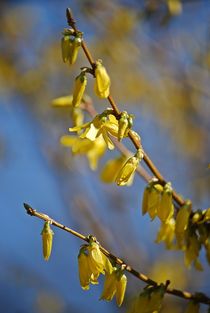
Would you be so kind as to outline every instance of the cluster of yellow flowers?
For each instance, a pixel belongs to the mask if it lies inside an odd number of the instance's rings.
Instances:
[[[149,286],[151,285],[146,286],[144,290],[140,294],[133,302],[128,312],[129,313],[140,313],[138,312],[145,313],[157,313],[160,311],[162,304],[164,296],[166,290],[166,286],[163,284],[159,284],[161,285],[153,286]]]
[[[170,183],[168,183],[163,186],[159,183],[157,179],[152,179],[145,189],[142,204],[142,215],[148,213],[152,220],[156,217],[159,217],[161,224],[156,240],[157,243],[164,241],[167,249],[179,249],[185,252],[185,264],[188,268],[194,263],[195,268],[202,271],[202,266],[199,260],[199,253],[203,244],[206,250],[207,259],[210,261],[210,248],[209,231],[204,222],[210,219],[210,209],[203,211],[192,212],[192,205],[190,201],[186,200],[184,205],[179,209],[175,220],[174,213],[174,208],[172,196],[172,188]],[[176,238],[176,243],[174,242]]]
[[[104,288],[100,298],[102,300],[111,301],[116,294],[116,301],[118,306],[122,306],[121,305],[123,301],[127,284],[127,278],[123,272],[122,268],[113,267],[109,260],[100,250],[98,243],[89,236],[89,244],[81,247],[78,257],[79,274],[81,287],[85,290],[88,290],[90,284],[98,284],[98,278],[100,274],[106,275],[105,276]]]

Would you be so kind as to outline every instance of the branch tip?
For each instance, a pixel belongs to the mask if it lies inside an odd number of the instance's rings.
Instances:
[[[27,212],[27,214],[32,215],[30,216],[34,215],[34,211],[36,210],[32,209],[30,205],[26,203],[23,203],[23,205],[25,209]]]

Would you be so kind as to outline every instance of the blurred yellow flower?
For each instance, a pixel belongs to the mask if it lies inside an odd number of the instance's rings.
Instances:
[[[192,206],[190,200],[186,201],[185,205],[184,205],[180,208],[176,217],[176,222],[175,231],[178,247],[183,248],[185,236],[185,233],[188,227],[189,220],[192,209]]]
[[[92,121],[69,129],[70,132],[81,131],[79,130],[84,130],[82,134],[81,133],[80,138],[86,138],[92,141],[93,141],[98,137],[101,135],[105,142],[107,146],[110,150],[114,149],[114,145],[109,135],[111,135],[115,137],[117,137],[118,131],[118,124],[116,118],[112,115],[104,116],[103,113],[95,116],[95,117]]]
[[[146,188],[145,188],[142,201],[142,213],[143,215],[147,213],[147,211],[149,215],[152,220],[156,217],[160,206],[162,193],[163,189],[163,186],[159,184],[157,179],[155,178],[151,180]]]
[[[126,157],[124,156],[120,156],[120,157],[110,160],[109,159],[103,168],[102,171],[100,175],[100,179],[104,182],[107,183],[111,183],[115,182],[115,180],[119,171],[122,167],[125,162]]]
[[[106,151],[106,144],[103,139],[101,135],[93,141],[90,140],[85,138],[85,139],[78,138],[77,136],[76,136],[65,135],[60,138],[60,143],[66,147],[72,148],[71,149],[73,154],[78,154],[85,155],[89,161],[89,165],[92,170],[96,170],[97,168],[99,159],[103,156]]]
[[[186,313],[199,313],[200,308],[200,304],[194,301],[189,301],[189,302],[185,311],[183,312]]]
[[[73,96],[71,95],[66,95],[68,96],[64,96],[56,98],[52,100],[52,105],[55,106],[61,107],[64,106],[72,106],[72,104]]]
[[[171,218],[166,221],[167,222],[162,222],[162,223],[157,235],[156,242],[157,243],[164,241],[165,245],[167,249],[171,249],[173,247],[173,243],[175,236],[175,222],[174,218]]]

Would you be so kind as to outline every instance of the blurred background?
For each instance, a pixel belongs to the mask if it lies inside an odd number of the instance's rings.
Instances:
[[[71,125],[69,108],[52,108],[51,99],[72,93],[73,80],[79,73],[79,67],[89,65],[81,50],[76,64],[70,67],[62,62],[60,47],[61,33],[66,26],[65,7],[71,7],[78,24],[95,58],[102,58],[112,81],[111,93],[121,108],[135,114],[134,129],[140,133],[144,148],[165,177],[180,194],[192,200],[195,209],[209,208],[210,164],[210,90],[210,0],[159,1],[155,0],[141,1],[112,0],[102,1],[93,0],[57,1],[0,1],[0,174],[1,216],[0,257],[0,306],[3,313],[24,313],[111,312],[125,312],[132,297],[139,293],[144,284],[128,275],[128,288],[125,301],[121,309],[117,308],[115,301],[108,303],[98,301],[103,285],[91,286],[90,291],[83,291],[78,283],[77,256],[82,241],[58,229],[54,229],[55,234],[52,255],[48,263],[43,260],[40,234],[43,226],[43,221],[25,215],[22,203],[24,202],[82,233],[95,235],[102,245],[142,272],[161,282],[170,279],[176,288],[210,293],[209,266],[201,252],[201,260],[204,267],[203,273],[184,269],[183,253],[165,250],[163,246],[154,243],[159,225],[158,221],[150,222],[149,217],[141,217],[141,201],[145,183],[137,174],[132,187],[121,187],[106,185],[99,181],[99,174],[106,160],[118,155],[117,151],[107,152],[100,162],[97,171],[90,171],[86,158],[78,156],[73,158],[69,150],[59,145],[59,139]],[[182,312],[186,302],[167,295],[162,312]],[[102,112],[108,105],[105,100],[98,100],[92,93],[93,81],[89,79],[87,93],[91,96],[98,111]],[[201,312],[207,312],[203,306]]]

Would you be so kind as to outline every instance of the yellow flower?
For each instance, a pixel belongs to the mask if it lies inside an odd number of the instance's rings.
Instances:
[[[116,294],[116,301],[118,306],[121,306],[124,299],[125,292],[127,284],[127,278],[121,269],[117,269],[116,266],[111,274],[106,273],[105,278],[104,288],[101,296],[100,299],[110,301],[112,300],[115,294]]]
[[[53,238],[54,233],[50,227],[50,222],[48,221],[46,222],[45,223],[43,229],[41,233],[42,237],[43,251],[43,255],[45,260],[48,261],[49,258],[51,254]]]
[[[131,313],[157,313],[159,312],[161,308],[164,295],[166,290],[165,285],[161,284],[160,285],[153,287],[155,286],[148,286],[144,291],[140,293],[139,297],[136,298],[128,312]]]
[[[200,304],[194,301],[189,301],[186,309],[184,313],[199,313],[200,305]]]
[[[86,76],[84,72],[81,72],[79,76],[76,77],[75,82],[74,88],[73,95],[72,105],[75,107],[78,107],[80,104],[83,97],[84,92],[87,84],[87,80]]]
[[[80,280],[81,287],[85,290],[89,290],[89,284],[98,284],[98,278],[100,274],[106,274],[104,273],[111,274],[113,269],[113,268],[109,260],[100,250],[98,243],[97,243],[92,240],[93,236],[90,236],[90,241],[89,245],[83,245],[80,250],[78,257],[79,276]]]
[[[80,284],[82,288],[82,289],[87,290],[89,289],[89,285],[91,281],[91,277],[92,273],[89,266],[88,261],[88,254],[87,256],[85,249],[83,248],[85,247],[81,248],[78,257],[78,264],[79,274]]]
[[[81,125],[83,123],[84,117],[83,110],[81,110],[81,109],[77,107],[78,108],[73,108],[72,113],[71,111],[72,122],[73,120],[73,125],[76,126]]]
[[[116,118],[111,114],[105,115],[107,114],[103,113],[95,116],[95,117],[92,121],[73,128],[69,128],[69,131],[72,132],[83,130],[84,130],[82,134],[81,133],[80,138],[86,138],[92,141],[94,141],[97,137],[102,136],[107,146],[110,150],[114,149],[114,145],[110,137],[108,136],[111,135],[117,137],[118,130],[118,126]]]
[[[71,54],[71,49],[72,43],[70,35],[65,35],[65,33],[61,40],[61,44],[62,58],[64,63],[68,62],[70,54]]]
[[[103,156],[106,150],[106,145],[101,135],[94,141],[92,141],[88,139],[81,139],[76,136],[73,136],[65,135],[60,138],[60,143],[65,146],[71,148],[73,154],[78,154],[85,155],[89,161],[89,165],[92,170],[96,170],[97,168],[99,159]]]
[[[139,163],[143,157],[143,151],[140,149],[138,149],[136,154],[128,159],[120,170],[116,178],[116,182],[118,186],[123,186],[128,185],[133,178],[136,170],[139,164]]]
[[[180,15],[182,12],[182,5],[181,0],[167,0],[168,8],[171,15]]]
[[[175,235],[175,221],[172,217],[165,222],[162,223],[157,235],[156,242],[157,243],[164,241],[167,249],[168,249],[172,248],[173,244],[173,242]]]
[[[58,105],[58,107],[62,106],[60,107],[67,106],[72,106],[72,104],[73,96],[71,95],[67,95],[69,96],[64,96],[53,99],[52,104],[52,105],[57,107]]]
[[[119,171],[125,162],[125,156],[120,156],[120,157],[110,160],[106,163],[100,175],[101,180],[105,183],[110,183],[115,182],[116,177]]]
[[[78,52],[82,42],[82,39],[80,35],[78,35],[74,37],[71,42],[70,51],[69,55],[68,60],[71,65],[75,63],[78,55]]]
[[[164,222],[169,218],[173,216],[174,212],[174,206],[172,200],[172,190],[171,185],[172,184],[168,183],[164,186],[163,191],[161,197],[160,203],[158,207],[157,208],[157,215],[162,222]]]
[[[65,29],[67,30],[64,30],[63,36],[61,40],[61,44],[62,58],[64,63],[69,62],[69,64],[74,64],[77,58],[79,47],[81,46],[82,40],[82,33],[80,32],[77,33],[75,37],[74,35],[74,31],[70,29]]]
[[[102,64],[102,62],[103,61],[100,60],[96,61],[95,76],[95,80],[94,87],[96,95],[100,97],[101,98],[106,98],[109,96],[110,90],[110,83],[111,85],[110,79],[105,68]]]
[[[190,267],[193,261],[197,270],[202,270],[202,266],[199,261],[198,259],[200,250],[201,248],[201,244],[196,234],[197,233],[193,233],[190,231],[188,232],[186,248],[185,253],[185,265],[188,267]]]
[[[157,216],[157,213],[159,209],[161,201],[161,197],[163,189],[163,186],[159,184],[158,185],[158,180],[155,178],[151,180],[148,185],[145,189],[143,196],[142,203],[142,213],[143,215],[147,213],[147,211],[149,215],[152,220]]]
[[[176,222],[175,231],[177,243],[179,247],[183,247],[183,242],[185,238],[185,233],[188,227],[189,220],[192,208],[191,202],[189,201],[190,200],[186,201],[185,205],[184,205],[180,208],[176,217]]]

